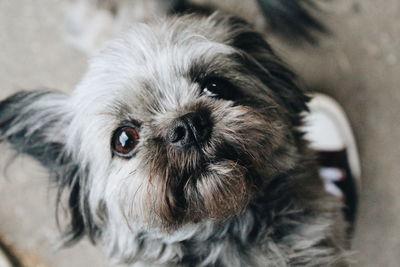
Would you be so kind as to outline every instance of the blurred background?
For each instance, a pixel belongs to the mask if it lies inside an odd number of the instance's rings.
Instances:
[[[311,88],[331,95],[342,104],[348,115],[355,132],[362,160],[362,188],[355,237],[353,242],[355,266],[400,266],[400,0],[333,0],[325,1],[322,19],[332,32],[331,36],[322,37],[319,47],[304,45],[299,47],[285,46],[273,40],[275,48],[300,74]],[[87,56],[67,44],[63,39],[64,1],[56,0],[0,0],[0,100],[20,89],[55,88],[69,93],[74,87],[87,67]],[[8,159],[12,151],[3,145],[0,155],[0,174],[0,237],[29,266],[54,266],[61,267],[110,266],[100,248],[93,248],[86,239],[73,247],[57,251],[60,234],[55,221],[54,191],[48,183],[46,171],[28,158],[20,157],[10,165]]]

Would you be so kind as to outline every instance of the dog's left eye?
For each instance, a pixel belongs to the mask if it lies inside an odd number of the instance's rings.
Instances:
[[[125,158],[129,158],[133,156],[136,147],[139,141],[139,133],[137,128],[128,126],[125,126],[120,128],[116,130],[112,138],[112,149],[114,153],[118,156]]]
[[[201,89],[201,93],[204,95],[208,95],[212,97],[220,98],[228,100],[233,100],[234,94],[235,94],[233,86],[228,82],[222,79],[216,78],[212,78],[207,80],[202,84]]]

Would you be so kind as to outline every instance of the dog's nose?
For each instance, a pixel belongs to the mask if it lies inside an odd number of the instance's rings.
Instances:
[[[171,144],[181,148],[185,148],[194,145],[200,145],[204,143],[210,136],[212,125],[210,118],[208,113],[202,112],[192,112],[186,114],[183,116],[174,120],[171,125],[167,137],[167,141]]]

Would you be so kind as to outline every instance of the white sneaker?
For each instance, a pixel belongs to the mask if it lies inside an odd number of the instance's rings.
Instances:
[[[308,105],[310,112],[305,115],[305,126],[301,129],[306,133],[305,137],[310,143],[311,148],[315,150],[318,156],[320,167],[320,176],[324,183],[326,191],[335,196],[343,198],[345,206],[344,211],[345,217],[352,225],[354,222],[357,208],[358,194],[360,192],[361,180],[361,171],[359,157],[354,136],[347,118],[341,106],[334,99],[322,94],[316,93],[311,95],[312,99]]]

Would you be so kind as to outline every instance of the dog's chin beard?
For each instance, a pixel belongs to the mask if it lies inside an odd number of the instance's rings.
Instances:
[[[164,231],[171,232],[186,224],[197,223],[207,220],[221,221],[241,213],[255,194],[259,184],[258,176],[251,168],[252,164],[246,161],[242,153],[235,153],[232,146],[217,151],[228,151],[210,157],[196,148],[191,148],[185,151],[165,148],[164,153],[157,153],[148,164],[150,165],[150,170],[148,194],[149,218],[150,224],[160,227]]]

